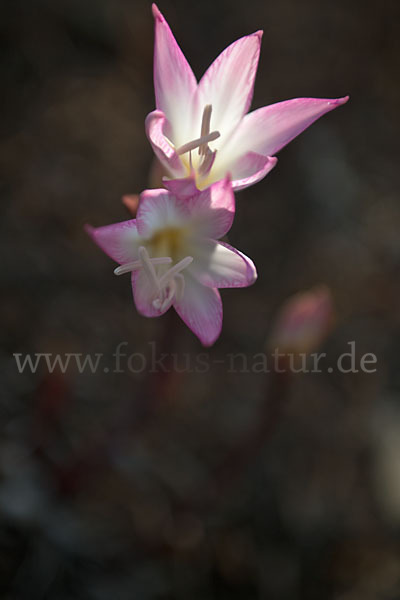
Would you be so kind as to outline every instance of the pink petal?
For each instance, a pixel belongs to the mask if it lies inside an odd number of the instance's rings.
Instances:
[[[211,130],[216,129],[223,135],[229,133],[238,123],[249,108],[253,96],[254,82],[258,64],[262,34],[259,30],[258,32],[242,38],[233,43],[224,50],[212,64],[206,72],[199,83],[196,96],[196,101],[199,121],[205,105],[212,104]],[[200,121],[197,128],[200,129]]]
[[[140,235],[146,238],[150,237],[155,230],[167,228],[169,226],[173,227],[181,225],[187,221],[188,212],[184,202],[179,200],[165,189],[146,190],[141,194],[137,214],[137,227]]]
[[[239,251],[227,244],[208,239],[200,239],[193,248],[194,262],[188,267],[188,271],[203,285],[214,288],[223,288],[246,287],[254,283],[257,278],[256,268],[251,260]]]
[[[185,273],[185,288],[184,295],[181,301],[174,301],[174,308],[185,323],[201,341],[204,346],[209,346],[213,344],[219,336],[222,328],[222,302],[218,290],[203,286],[189,275],[191,274]]]
[[[235,192],[245,188],[261,180],[274,168],[277,162],[277,157],[263,156],[254,152],[248,152],[238,159],[236,160],[231,169],[233,181],[232,182],[232,186]]]
[[[229,142],[232,148],[240,148],[244,151],[252,151],[267,156],[271,156],[277,152],[324,114],[346,103],[349,97],[347,96],[343,98],[335,99],[299,98],[273,104],[254,111],[246,115],[241,122]]]
[[[191,220],[195,226],[197,235],[209,238],[217,239],[225,235],[231,228],[235,213],[235,200],[229,174],[227,177],[213,184],[201,192],[188,199],[186,204]]]
[[[171,179],[163,178],[163,183],[167,190],[169,190],[174,196],[178,197],[182,200],[187,200],[193,196],[199,193],[199,191],[196,185],[195,179],[192,175],[188,177],[179,179]]]
[[[175,150],[167,140],[164,131],[168,129],[169,124],[164,114],[160,110],[156,110],[147,115],[145,123],[146,134],[152,146],[154,153],[165,168],[173,177],[181,177],[185,174],[185,170],[179,157]]]
[[[162,311],[153,306],[153,301],[156,297],[157,293],[146,274],[143,270],[132,272],[132,288],[135,305],[139,313],[147,317],[155,317],[164,314],[171,306],[172,302]]]
[[[94,228],[88,225],[84,228],[98,246],[109,256],[118,263],[123,264],[136,260],[138,255],[138,249],[141,244],[141,239],[138,233],[137,228],[136,219],[130,220],[97,228]]]
[[[188,63],[174,37],[167,22],[155,4],[153,4],[152,9],[155,22],[154,72],[154,83],[157,109],[162,110],[172,127],[174,141],[178,128],[183,126],[185,130],[187,124],[181,123],[186,117],[190,118],[190,109],[193,96],[197,86],[196,79]],[[183,143],[188,140],[184,140],[177,143]]]

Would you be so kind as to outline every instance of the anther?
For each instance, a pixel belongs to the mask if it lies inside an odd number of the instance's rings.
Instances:
[[[178,301],[182,299],[184,291],[185,282],[181,271],[185,269],[193,261],[193,257],[187,256],[177,263],[161,276],[158,281],[159,291],[158,295],[152,302],[154,308],[163,312],[172,302],[175,297]],[[165,292],[167,289],[167,294],[165,297]]]
[[[193,257],[187,256],[177,263],[166,272],[162,276],[158,281],[159,287],[162,289],[164,285],[165,285],[174,277],[189,265],[193,262]]]
[[[175,279],[174,278],[170,280],[168,293],[167,297],[164,300],[161,305],[160,310],[163,311],[167,308],[173,299],[175,295],[176,291]]]
[[[152,303],[154,308],[158,310],[160,310],[162,305],[162,301],[158,298],[156,298]]]
[[[178,148],[176,151],[178,155],[182,155],[195,149],[219,138],[221,134],[217,131],[213,131],[213,132],[189,142]]]

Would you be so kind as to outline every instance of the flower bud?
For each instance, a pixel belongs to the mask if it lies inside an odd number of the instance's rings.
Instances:
[[[289,298],[282,306],[277,316],[267,343],[269,349],[273,350],[279,347],[279,351],[288,354],[309,353],[318,347],[331,330],[334,319],[334,311],[332,298],[330,290],[325,285],[319,285],[308,291],[300,292]]]

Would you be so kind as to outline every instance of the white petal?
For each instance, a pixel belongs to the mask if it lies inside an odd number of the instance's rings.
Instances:
[[[199,112],[197,118],[200,119],[205,105],[212,104],[211,131],[215,129],[219,131],[222,136],[227,135],[237,124],[249,108],[253,93],[255,76],[257,69],[261,43],[262,31],[252,34],[239,39],[226,48],[211,65],[199,83],[196,95],[196,104]]]
[[[221,150],[219,158],[223,161],[228,160],[232,161],[241,154],[251,151],[266,156],[272,156],[322,116],[347,102],[348,97],[337,99],[298,98],[273,104],[256,110],[244,116],[234,133]]]
[[[188,270],[200,283],[207,286],[221,288],[246,287],[254,283],[257,277],[257,273],[254,265],[252,261],[242,253],[225,243],[207,239],[198,239],[191,249],[191,253],[194,259]]]
[[[234,190],[238,191],[256,183],[265,177],[275,166],[277,162],[277,157],[266,157],[256,153],[248,152],[248,153],[239,158],[232,166],[231,170],[233,179],[232,184]]]
[[[151,236],[154,231],[168,227],[178,227],[183,225],[187,220],[187,209],[182,201],[177,199],[165,189],[153,189],[151,190],[146,190],[141,194],[137,214],[137,225],[140,235],[147,238]]]
[[[174,308],[185,323],[195,334],[205,346],[209,346],[213,344],[219,336],[222,328],[222,302],[218,290],[204,286],[194,279],[189,274],[185,272],[185,285],[183,297],[180,301],[175,300],[174,304]]]
[[[157,296],[157,291],[144,271],[140,270],[132,273],[132,285],[133,295],[136,307],[139,313],[147,317],[153,317],[162,315],[170,308],[172,301],[170,301],[168,305],[161,308],[156,308],[153,303],[153,302]]]
[[[229,176],[211,185],[200,193],[198,193],[187,200],[187,205],[190,216],[191,223],[195,228],[196,234],[203,237],[217,239],[224,236],[230,230],[235,214],[235,200]]]
[[[170,125],[163,112],[159,110],[155,110],[148,114],[145,121],[145,126],[146,134],[152,146],[154,153],[165,169],[172,177],[182,177],[185,173],[185,169],[180,158],[169,140],[166,136]]]
[[[118,263],[123,264],[131,262],[136,260],[138,256],[138,247],[142,244],[142,240],[138,232],[136,219],[130,220],[101,227],[97,228],[86,226],[86,230],[96,244],[109,256]]]
[[[153,3],[153,13],[155,21],[154,75],[154,83],[157,109],[162,111],[172,126],[172,140],[176,146],[186,143],[187,128],[191,115],[191,104],[197,85],[196,79],[186,59],[176,41],[167,22],[157,7]]]

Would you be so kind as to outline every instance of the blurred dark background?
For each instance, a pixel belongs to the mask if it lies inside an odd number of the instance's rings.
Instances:
[[[1,302],[0,596],[7,599],[164,600],[180,599],[363,600],[398,600],[400,596],[400,304],[399,300],[400,212],[398,192],[400,100],[400,10],[398,1],[339,0],[335,2],[283,0],[278,2],[210,0],[195,3],[161,0],[159,4],[198,78],[222,49],[236,38],[259,29],[265,29],[253,107],[300,96],[337,97],[350,94],[350,103],[325,116],[279,154],[278,166],[263,182],[237,195],[238,211],[229,241],[255,260],[260,276],[253,288],[225,291],[223,334],[208,354],[207,372],[190,372],[182,362],[169,373],[122,367],[121,373],[73,369],[19,373],[12,353],[103,353],[110,361],[121,341],[127,354],[175,353],[179,361],[194,360],[205,350],[173,314],[157,320],[142,319],[134,309],[128,277],[113,277],[113,263],[85,236],[83,224],[102,225],[130,218],[120,196],[146,188],[153,155],[144,133],[144,118],[154,107],[152,80],[153,25],[150,2],[127,0],[3,0],[0,4],[0,57],[1,91],[0,190]],[[323,284],[329,289],[335,309],[335,326],[315,343],[332,365],[354,339],[358,358],[366,352],[377,355],[377,373],[302,373],[289,376],[228,367],[224,361],[228,353],[263,353],[281,305],[293,294]]]

